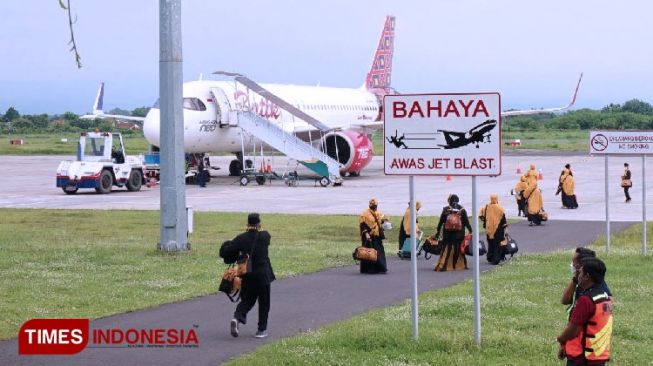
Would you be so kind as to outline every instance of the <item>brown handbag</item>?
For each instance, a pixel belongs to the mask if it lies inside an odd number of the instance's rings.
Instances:
[[[622,179],[621,182],[621,187],[632,187],[632,181],[629,179]]]
[[[241,278],[238,277],[238,272],[237,268],[232,265],[224,272],[219,287],[219,291],[224,292],[229,298],[233,302],[237,302],[239,299],[239,294],[241,287]]]
[[[377,249],[360,246],[355,249],[353,256],[355,260],[366,261],[376,262],[377,261],[377,257],[378,255],[376,250]]]

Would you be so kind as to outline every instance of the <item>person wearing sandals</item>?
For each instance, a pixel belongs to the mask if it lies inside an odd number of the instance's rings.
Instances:
[[[275,277],[268,254],[271,236],[267,231],[261,231],[260,217],[259,213],[249,213],[246,230],[231,241],[241,254],[246,254],[250,256],[249,260],[252,261],[251,272],[242,277],[241,290],[241,299],[236,308],[233,318],[230,323],[230,332],[233,337],[239,337],[239,325],[247,323],[247,314],[258,300],[258,329],[255,338],[264,338],[268,336],[267,329],[268,315],[270,307],[270,300],[271,282],[275,280]]]

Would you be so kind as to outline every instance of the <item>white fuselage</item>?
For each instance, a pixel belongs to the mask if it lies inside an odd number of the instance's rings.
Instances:
[[[290,113],[238,83],[230,81],[219,81],[201,80],[184,83],[183,87],[184,107],[183,111],[184,129],[184,148],[186,153],[217,152],[239,152],[244,148],[250,148],[257,141],[245,131],[241,140],[241,129],[232,121],[228,121],[228,110],[250,110],[275,123],[286,131],[299,133],[314,130],[314,127],[294,117]],[[378,97],[364,88],[359,89],[269,84],[260,84],[267,90],[309,115],[332,128],[348,129],[380,120],[380,103]],[[160,110],[156,104],[146,116],[143,127],[145,137],[153,145],[160,146]]]

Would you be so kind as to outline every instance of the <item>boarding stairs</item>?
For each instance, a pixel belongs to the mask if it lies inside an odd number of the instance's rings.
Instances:
[[[327,177],[332,184],[339,184],[343,181],[340,173],[340,163],[312,145],[304,141],[293,134],[285,131],[276,124],[252,112],[244,110],[232,110],[229,117],[230,121],[237,121],[238,126],[254,136],[287,156],[296,160],[313,171],[321,177]]]
[[[343,182],[340,173],[340,163],[320,150],[291,133],[287,132],[280,126],[247,110],[236,109],[229,112],[229,124],[232,126],[236,125],[287,156],[296,160],[323,178],[327,177],[330,183],[339,185]],[[254,81],[240,74],[218,71],[213,74],[233,76],[235,80],[246,87],[251,91],[265,98],[298,119],[304,121],[323,133],[330,132],[329,127],[273,93]],[[216,90],[211,91],[215,94],[219,92]]]

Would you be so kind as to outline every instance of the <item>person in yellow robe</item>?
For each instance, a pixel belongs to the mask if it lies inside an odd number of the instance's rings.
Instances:
[[[539,188],[535,187],[535,189],[531,190],[526,197],[528,203],[527,216],[529,222],[529,226],[537,225],[541,225],[542,220],[543,202],[541,191]]]
[[[527,181],[525,176],[522,176],[519,181],[515,186],[513,190],[513,194],[515,197],[517,204],[518,212],[518,216],[524,215],[525,216],[527,215],[526,208],[526,201],[523,196],[524,191],[526,190],[528,186]]]
[[[402,222],[400,226],[398,240],[399,238],[399,251],[401,251],[404,243],[407,238],[410,238],[411,226],[410,221],[410,206],[408,206],[403,217]],[[416,216],[422,205],[421,201],[416,201],[415,205],[416,211]],[[418,237],[421,231],[417,217],[416,218],[416,233]]]
[[[537,186],[538,177],[538,173],[534,164],[531,164],[528,171],[523,175],[526,179],[526,181],[529,186],[533,186],[533,185]]]
[[[505,239],[505,232],[507,225],[504,208],[498,203],[498,194],[492,194],[490,197],[490,202],[479,210],[479,216],[486,231],[486,235],[488,246],[486,258],[489,263],[496,265],[500,263],[500,261],[504,259],[504,255],[502,252],[500,243]]]
[[[377,262],[363,261],[360,262],[360,272],[373,274],[378,273],[387,273],[387,265],[384,248],[382,240],[386,238],[381,224],[387,220],[383,214],[378,208],[378,201],[375,197],[369,200],[369,207],[359,215],[359,227],[362,245],[376,249],[377,253]]]
[[[578,204],[576,199],[575,190],[575,180],[572,173],[570,168],[570,164],[566,164],[559,178],[559,191],[561,194],[562,208],[574,209],[578,208]]]

